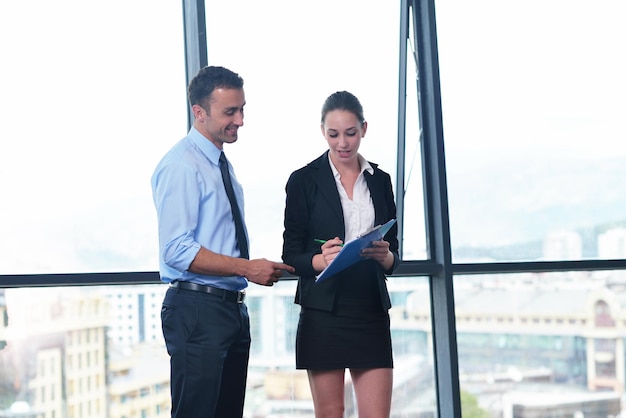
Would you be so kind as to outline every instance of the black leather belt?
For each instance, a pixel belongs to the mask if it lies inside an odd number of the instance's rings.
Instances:
[[[188,282],[175,281],[170,283],[170,287],[186,290],[201,292],[215,295],[220,297],[224,300],[240,304],[243,303],[245,297],[245,293],[241,291],[235,291],[227,290],[206,285],[202,285],[194,283]]]

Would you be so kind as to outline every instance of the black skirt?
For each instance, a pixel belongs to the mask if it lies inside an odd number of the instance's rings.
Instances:
[[[342,281],[337,292],[335,309],[331,312],[301,307],[296,339],[296,369],[325,370],[352,368],[393,368],[393,363],[389,316],[387,311],[382,308],[378,286],[375,277],[370,280],[363,278],[342,277],[328,279],[333,280],[338,279]]]

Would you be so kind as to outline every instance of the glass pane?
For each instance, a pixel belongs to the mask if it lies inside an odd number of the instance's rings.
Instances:
[[[160,327],[160,308],[165,285],[143,286],[69,287],[0,289],[0,416],[41,417],[106,417],[141,416],[160,417],[169,416],[169,361],[162,342]]]
[[[237,2],[208,2],[206,6],[208,53],[209,64],[225,66],[240,74],[245,81],[246,105],[245,125],[239,132],[239,140],[226,151],[244,188],[246,203],[246,217],[250,235],[251,256],[277,259],[281,255],[285,187],[289,174],[324,153],[329,147],[320,131],[321,106],[328,95],[340,90],[349,90],[361,100],[368,125],[367,134],[361,144],[360,153],[395,178],[397,143],[398,46],[399,6],[394,2],[381,2],[364,5],[358,0],[340,1],[295,2],[287,0],[266,1],[245,0]],[[224,16],[237,16],[237,19],[224,19]]]
[[[149,411],[148,416],[169,416],[169,361],[162,337],[160,318],[161,304],[167,285],[148,285],[0,289],[0,415],[28,411],[39,416],[98,416],[115,417],[130,416],[142,409]],[[251,321],[252,341],[246,407],[246,417],[270,416],[314,417],[306,372],[295,370],[294,344],[299,308],[293,303],[296,281],[282,281],[271,289],[255,286],[249,288],[246,299]],[[408,326],[407,313],[428,299],[428,281],[423,278],[391,278],[389,288],[393,305],[391,317],[394,358],[394,381],[393,406],[394,416],[415,416],[416,412],[432,411],[435,406],[432,355],[428,325]],[[351,396],[345,409],[355,410]],[[347,378],[347,393],[351,393],[351,383]]]
[[[424,305],[424,300],[430,300],[430,289],[428,277],[393,277],[387,281],[393,307],[390,312],[392,337],[394,354],[394,389],[392,401],[392,417],[438,417],[434,373],[434,358],[432,340],[431,314],[429,310],[421,311],[422,315],[418,317],[412,314],[417,310],[429,305]]]
[[[602,0],[591,3],[575,0],[508,2],[481,0],[472,3],[437,2],[437,21],[453,254],[455,261],[472,260],[518,261],[604,258],[595,243],[598,235],[613,227],[625,227],[626,183],[622,180],[626,174],[626,126],[623,121],[626,110],[626,61],[621,53],[626,47],[626,2]]]
[[[470,416],[509,417],[554,416],[615,417],[621,414],[621,398],[625,382],[625,342],[623,330],[626,325],[626,317],[622,312],[622,301],[625,295],[624,272],[572,272],[563,273],[468,276],[455,277],[455,304],[460,383],[464,399],[464,417],[471,407],[476,414]],[[418,315],[426,308],[420,307]]]
[[[0,131],[0,186],[2,198],[0,274],[74,273],[108,271],[157,270],[156,217],[150,190],[150,176],[156,163],[175,138],[181,138],[187,132],[182,16],[180,2],[118,1],[93,3],[70,0],[49,1],[36,0],[27,2],[0,1],[0,38],[7,40],[2,47],[3,75],[0,79],[0,106],[3,118]]]
[[[424,260],[430,256],[427,252],[422,171],[422,129],[420,117],[420,107],[417,82],[419,78],[416,54],[416,41],[414,37],[413,19],[409,19],[409,39],[407,43],[407,68],[405,140],[404,204],[404,211],[403,260]]]

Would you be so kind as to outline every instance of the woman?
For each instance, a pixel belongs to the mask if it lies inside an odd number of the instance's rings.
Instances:
[[[393,226],[383,239],[362,251],[362,260],[323,281],[315,282],[315,277],[335,258],[344,242],[348,242],[374,226],[395,218],[396,210],[390,176],[362,157],[358,152],[361,141],[368,129],[359,100],[350,92],[342,91],[329,95],[322,108],[321,129],[330,149],[315,160],[291,174],[286,187],[283,256],[284,263],[294,266],[299,279],[295,302],[301,305],[296,341],[296,369],[307,369],[316,417],[343,418],[345,369],[349,369],[356,396],[359,417],[378,418],[389,417],[391,405],[393,366],[388,310],[391,305],[386,285],[386,275],[392,273],[399,265],[397,227]]]

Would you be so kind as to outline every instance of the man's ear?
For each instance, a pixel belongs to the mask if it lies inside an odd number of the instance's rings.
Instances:
[[[205,109],[201,106],[197,104],[194,104],[191,109],[195,119],[199,119],[199,120],[205,117],[206,113]]]

